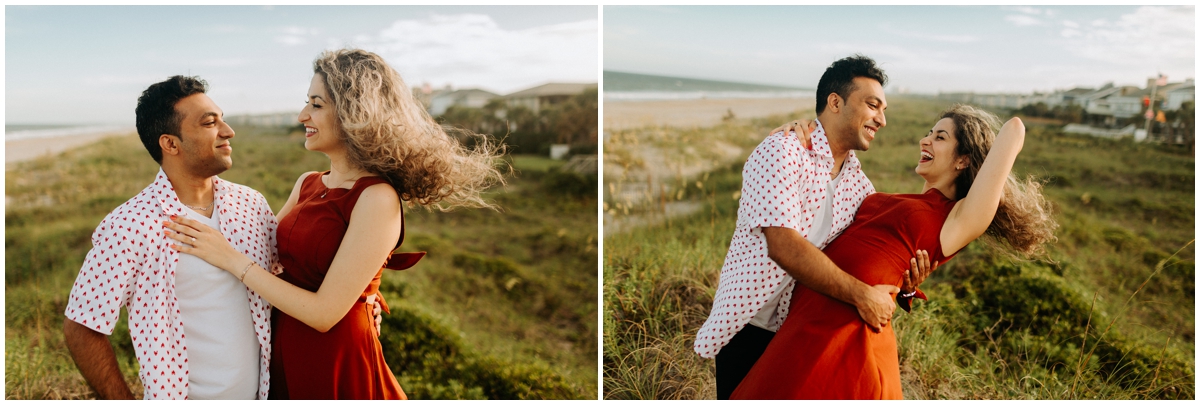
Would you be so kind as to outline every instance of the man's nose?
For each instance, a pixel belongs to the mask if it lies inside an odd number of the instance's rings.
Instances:
[[[221,123],[222,127],[221,131],[219,131],[218,135],[224,138],[231,138],[235,136],[235,132],[231,126],[226,122],[222,121]]]
[[[881,111],[876,120],[880,128],[886,126],[886,118],[885,113]]]

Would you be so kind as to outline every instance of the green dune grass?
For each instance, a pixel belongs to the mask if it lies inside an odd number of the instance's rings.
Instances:
[[[588,182],[595,191],[595,178],[581,178],[558,171],[559,161],[519,155],[510,159],[514,174],[507,186],[489,190],[487,196],[501,207],[500,211],[463,209],[443,212],[407,207],[407,238],[400,251],[426,250],[430,254],[414,268],[401,272],[386,272],[381,288],[393,311],[384,317],[382,340],[387,361],[409,396],[416,399],[459,398],[492,399],[595,398],[597,390],[597,235],[595,193],[562,193],[555,185],[565,181]],[[90,244],[91,231],[107,213],[152,182],[157,167],[135,136],[113,138],[57,156],[23,163],[6,173],[5,363],[6,399],[72,399],[93,397],[64,347],[61,330],[67,295]],[[329,168],[325,156],[304,150],[301,135],[240,127],[234,142],[235,166],[220,177],[252,187],[264,194],[275,211],[281,207],[300,173]],[[137,395],[142,393],[137,381],[137,365],[123,319],[112,338],[123,372]]]
[[[977,241],[940,268],[923,285],[931,301],[917,303],[912,313],[899,312],[894,322],[899,344],[905,397],[911,399],[1194,399],[1194,158],[1189,151],[1163,146],[1064,134],[1055,126],[1031,125],[1015,170],[1018,176],[1034,175],[1043,180],[1060,226],[1045,258],[1019,259],[984,241]],[[701,358],[690,349],[696,332],[707,316],[735,222],[741,178],[740,161],[676,183],[669,193],[704,205],[697,213],[606,237],[604,268],[603,386],[606,399],[715,399],[714,362]],[[947,104],[925,99],[895,97],[887,113],[888,125],[859,159],[879,192],[919,193],[923,180],[912,171],[920,154],[916,141],[925,135]],[[750,150],[773,127],[793,117],[776,117],[764,120],[728,122],[705,130],[634,130],[611,134],[605,150],[626,150],[638,143],[682,151],[702,140],[730,142]],[[629,205],[606,197],[609,215],[655,215],[659,201]]]

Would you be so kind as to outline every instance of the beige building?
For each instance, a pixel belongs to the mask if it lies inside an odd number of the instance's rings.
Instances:
[[[535,113],[539,112],[541,108],[563,102],[575,95],[582,93],[587,90],[597,88],[597,83],[549,83],[520,91],[504,96],[509,107],[524,106]]]
[[[435,117],[443,114],[452,106],[457,106],[473,108],[482,108],[488,101],[500,95],[479,89],[461,89],[459,90],[439,92],[431,95],[427,107],[430,114]]]

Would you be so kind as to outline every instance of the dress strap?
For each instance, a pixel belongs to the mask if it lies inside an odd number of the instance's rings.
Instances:
[[[389,256],[385,262],[384,268],[395,270],[404,270],[412,267],[422,258],[427,254],[422,250],[421,252],[406,252],[394,253]],[[401,206],[402,230],[395,248],[399,248],[403,243],[406,231],[406,221],[404,218],[404,204],[401,200]]]

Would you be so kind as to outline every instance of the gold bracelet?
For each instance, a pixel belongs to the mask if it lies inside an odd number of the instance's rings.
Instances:
[[[240,282],[244,282],[244,279],[246,276],[250,267],[255,264],[253,260],[251,262],[247,264],[243,270],[242,274],[239,279]]]

